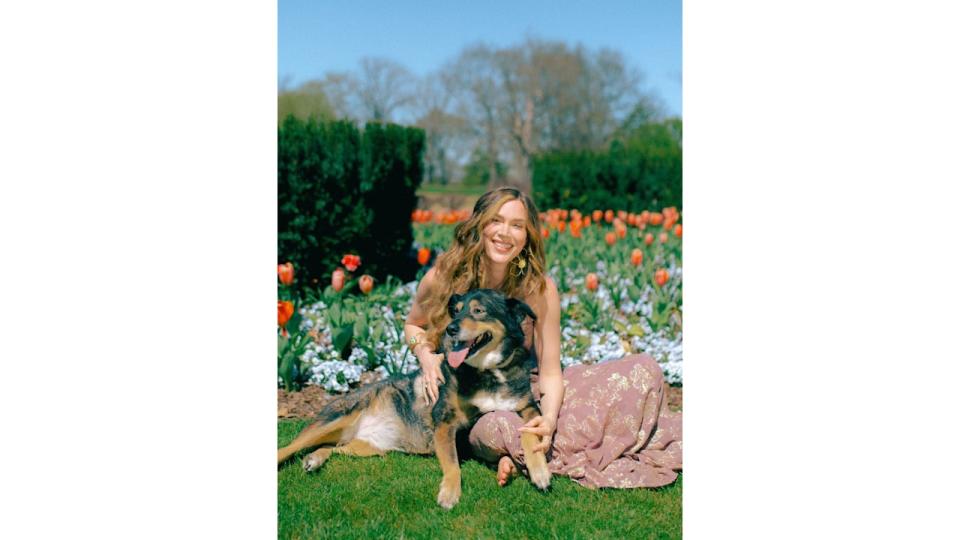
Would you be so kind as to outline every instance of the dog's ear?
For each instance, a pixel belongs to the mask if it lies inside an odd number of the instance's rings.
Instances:
[[[456,305],[462,300],[462,295],[454,293],[451,296],[448,302],[448,312],[451,318],[455,318],[456,314],[458,310]]]
[[[536,322],[537,316],[525,302],[514,298],[508,298],[506,301],[508,311],[521,326],[525,318],[529,317]]]

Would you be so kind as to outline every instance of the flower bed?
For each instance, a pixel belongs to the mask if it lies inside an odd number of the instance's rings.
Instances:
[[[582,217],[577,211],[553,210],[541,216],[549,271],[561,294],[561,362],[564,367],[608,361],[636,352],[647,352],[661,364],[668,384],[682,385],[682,304],[681,227],[676,209],[665,209],[663,213],[629,214],[609,211]],[[295,342],[296,335],[280,345],[299,360],[285,372],[301,381],[338,394],[366,380],[415,371],[419,364],[404,342],[403,325],[417,287],[416,281],[403,284],[394,279],[376,285],[372,278],[352,279],[340,269],[325,291],[308,292],[299,304],[295,320],[281,311],[282,326],[288,319],[304,338]],[[446,214],[434,221],[420,212],[412,217],[419,262],[425,266],[435,260],[435,255],[449,244],[455,222],[466,216]],[[348,271],[355,271],[361,259],[349,257]],[[291,280],[291,270],[283,268],[282,280]]]

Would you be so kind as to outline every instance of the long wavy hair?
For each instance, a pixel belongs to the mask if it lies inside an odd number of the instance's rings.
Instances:
[[[422,306],[429,320],[428,339],[431,343],[438,344],[443,330],[450,321],[447,305],[452,294],[462,294],[471,289],[481,287],[484,277],[482,260],[484,249],[482,231],[497,215],[503,204],[513,200],[520,200],[527,212],[525,226],[527,234],[526,244],[520,254],[509,263],[507,274],[499,289],[508,297],[524,299],[544,292],[546,287],[545,274],[546,265],[543,242],[540,231],[539,214],[534,201],[526,194],[512,187],[503,187],[484,193],[475,204],[471,216],[455,228],[453,246],[436,259],[435,285],[423,301]],[[526,261],[526,267],[521,270],[517,264],[522,256]]]

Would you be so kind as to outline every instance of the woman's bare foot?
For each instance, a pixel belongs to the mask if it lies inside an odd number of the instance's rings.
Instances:
[[[502,456],[499,461],[498,466],[497,479],[498,483],[501,487],[505,486],[509,479],[518,474],[515,466],[510,456]]]

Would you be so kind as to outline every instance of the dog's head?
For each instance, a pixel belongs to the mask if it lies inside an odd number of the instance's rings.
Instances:
[[[498,368],[511,361],[511,353],[516,349],[523,346],[524,337],[521,325],[526,316],[536,320],[536,316],[527,304],[519,300],[505,298],[502,293],[489,289],[474,289],[463,295],[453,294],[449,301],[448,310],[452,319],[443,336],[443,349],[446,353],[447,360],[454,369],[464,363],[481,370]]]

